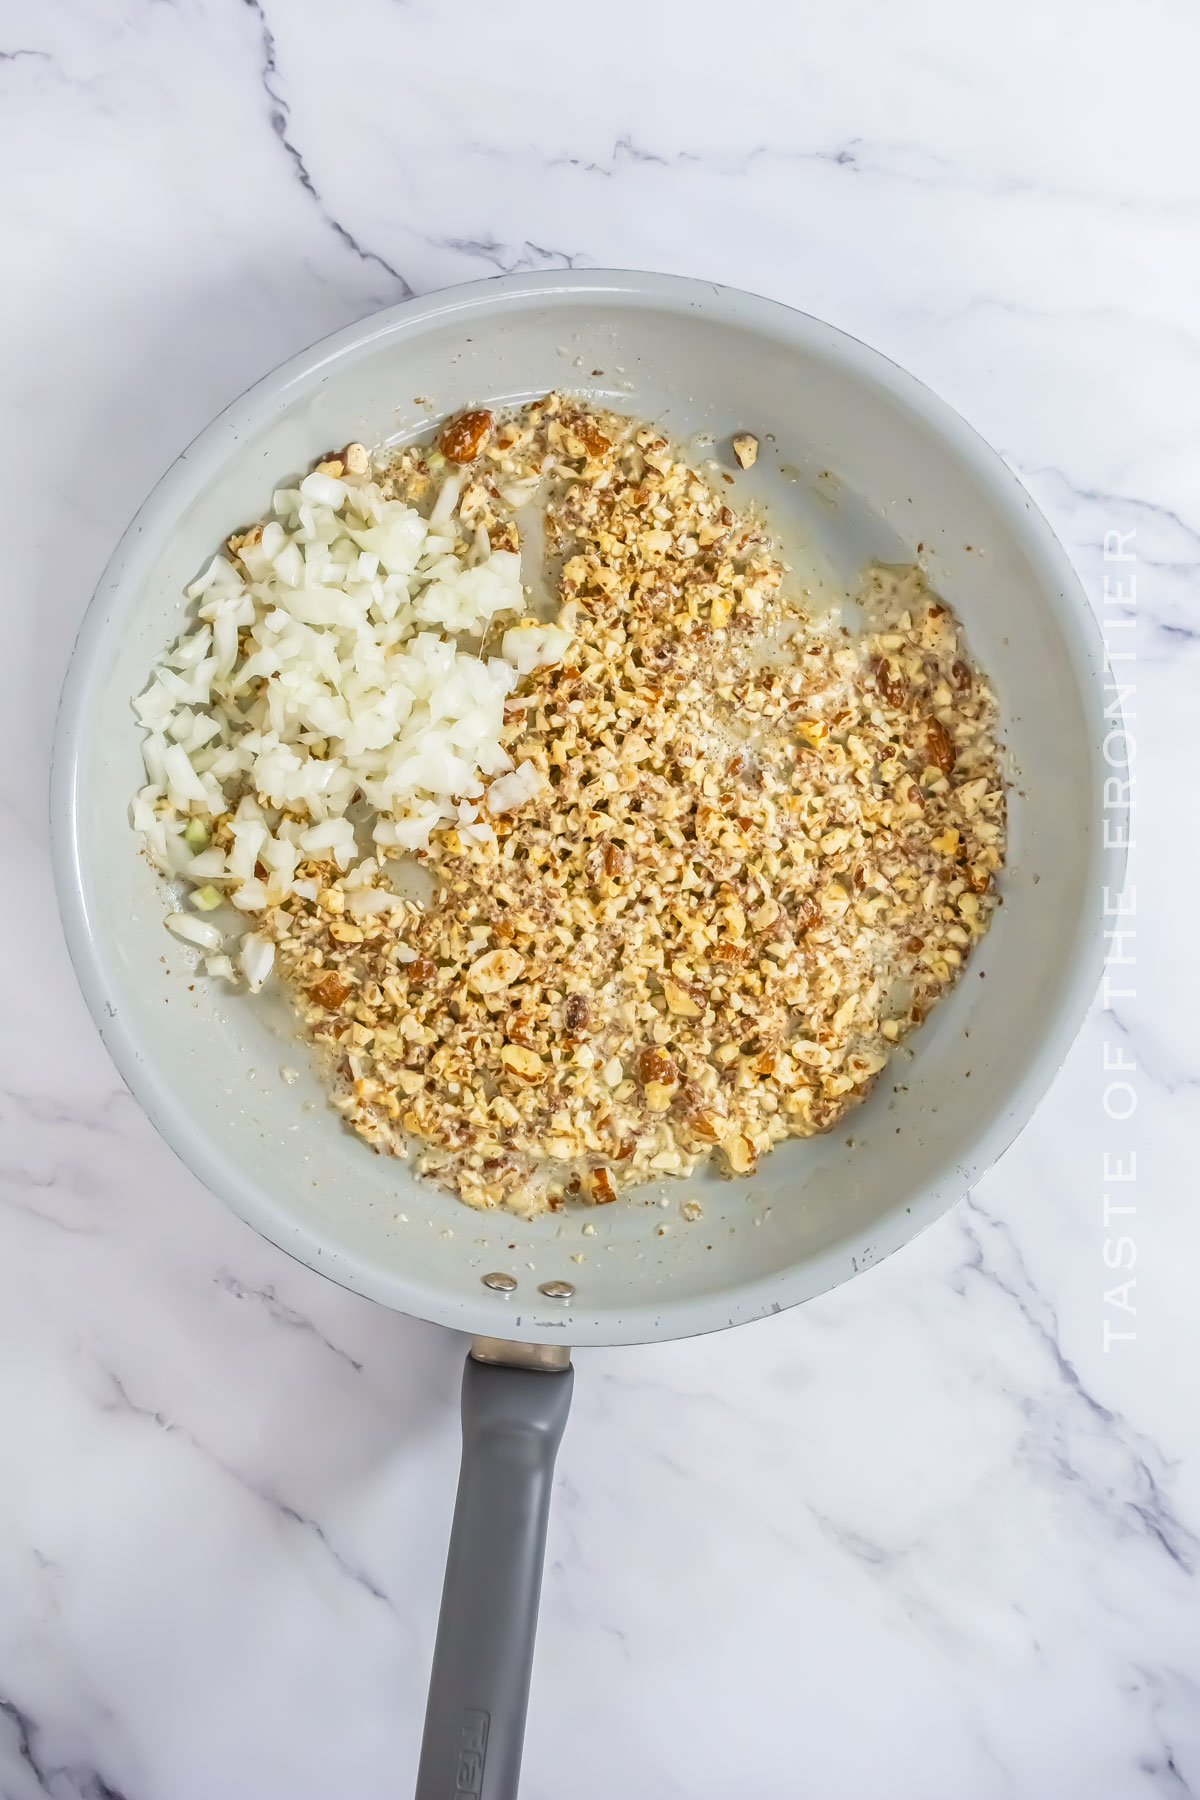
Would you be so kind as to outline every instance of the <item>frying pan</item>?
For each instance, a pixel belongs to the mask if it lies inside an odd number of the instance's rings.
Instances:
[[[579,271],[503,278],[407,302],[334,335],[266,377],[208,427],[167,473],[123,536],[84,620],[62,698],[51,787],[56,878],[68,942],[84,993],[114,1061],[155,1124],[191,1169],[260,1233],[303,1262],[378,1302],[473,1335],[463,1387],[464,1454],[419,1777],[418,1800],[505,1800],[516,1791],[554,1457],[570,1401],[572,1346],[639,1342],[706,1332],[761,1317],[819,1294],[898,1248],[960,1197],[1026,1122],[1074,1036],[1099,974],[1102,662],[1099,639],[1067,559],[1019,483],[956,414],[888,360],[824,324],[764,299],[694,281],[636,274]],[[190,978],[194,956],[163,931],[164,893],[128,828],[129,799],[143,778],[131,699],[187,614],[182,591],[223,536],[268,508],[271,493],[332,443],[411,441],[459,407],[516,403],[563,386],[649,419],[712,456],[734,431],[751,430],[763,445],[757,465],[730,490],[759,504],[817,585],[853,584],[866,562],[923,560],[997,689],[1012,787],[1002,908],[960,983],[840,1130],[778,1148],[748,1182],[689,1181],[703,1219],[681,1223],[678,1186],[584,1215],[570,1211],[529,1221],[471,1210],[358,1142],[324,1103],[313,1070],[285,1082],[280,1065],[303,1063],[285,1011]]]

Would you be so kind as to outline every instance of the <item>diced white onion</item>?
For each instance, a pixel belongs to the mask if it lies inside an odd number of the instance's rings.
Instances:
[[[502,655],[524,676],[540,666],[553,666],[562,660],[571,642],[571,633],[555,625],[542,625],[530,619],[506,630],[502,642]]]
[[[274,962],[275,948],[274,943],[256,934],[248,933],[242,939],[239,951],[239,962],[251,993],[258,992],[268,977]]]
[[[535,796],[546,785],[544,777],[531,761],[525,761],[509,773],[502,776],[487,788],[487,805],[490,812],[497,814],[509,811]]]
[[[465,478],[464,473],[458,472],[447,477],[439,493],[429,519],[429,528],[431,532],[438,532],[448,524],[456,509]]]
[[[386,887],[347,812],[362,801],[366,832],[380,856],[426,849],[432,832],[455,822],[464,842],[487,846],[496,840],[480,802],[494,815],[534,797],[544,780],[529,763],[514,770],[503,743],[505,701],[522,675],[563,658],[570,631],[529,621],[504,633],[504,656],[480,656],[478,641],[496,617],[520,615],[525,605],[518,554],[492,550],[486,531],[474,530],[470,548],[460,548],[455,516],[467,475],[447,473],[429,519],[358,476],[344,481],[313,471],[297,487],[276,490],[273,515],[247,536],[236,554],[214,556],[186,591],[200,616],[158,663],[134,708],[142,727],[146,782],[132,802],[133,823],[158,867],[210,891],[191,906],[214,907],[218,892],[244,913],[267,913],[290,893],[314,902],[320,883],[296,873],[306,859],[361,873],[347,903],[354,917],[403,907]],[[233,978],[220,930],[194,910],[174,912],[167,923],[176,937],[208,952],[210,972]],[[273,952],[267,924],[245,937],[238,960],[251,988],[262,984]]]
[[[344,483],[328,475],[313,471],[300,483],[300,493],[307,499],[319,505],[330,507],[336,512],[344,504],[348,494],[348,490]]]
[[[346,910],[356,917],[369,916],[384,911],[393,910],[404,905],[401,897],[385,889],[373,888],[358,888],[347,895]]]
[[[166,918],[167,929],[175,936],[184,942],[202,949],[218,950],[222,942],[222,933],[214,924],[193,914],[173,913]]]
[[[233,905],[241,911],[251,912],[264,910],[268,903],[267,888],[263,882],[255,878],[251,878],[235,889],[231,896]]]
[[[191,858],[184,866],[183,872],[193,879],[204,883],[227,874],[225,854],[220,849],[208,849]]]

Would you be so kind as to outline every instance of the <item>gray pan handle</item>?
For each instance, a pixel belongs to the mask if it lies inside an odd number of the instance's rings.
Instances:
[[[462,1462],[433,1661],[415,1800],[516,1800],[540,1593],[554,1464],[570,1404],[573,1381],[568,1352],[499,1344],[481,1339],[467,1359],[462,1386]],[[534,1367],[502,1366],[496,1358],[528,1348]]]

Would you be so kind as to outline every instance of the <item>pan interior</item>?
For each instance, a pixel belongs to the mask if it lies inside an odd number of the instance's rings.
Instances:
[[[380,316],[267,379],[198,440],[152,497],[119,551],[92,608],[68,686],[58,749],[58,858],[68,932],[88,997],[127,1080],[184,1159],[252,1224],[304,1261],[389,1304],[472,1331],[579,1342],[637,1340],[714,1328],[811,1296],[890,1251],[951,1202],[1019,1127],[1051,1073],[1085,1004],[1090,976],[1089,886],[1096,854],[1096,670],[1065,560],[1000,462],[923,390],[862,347],[787,310],[694,284],[630,278],[500,282]],[[284,1007],[252,1003],[193,976],[192,958],[163,931],[164,893],[128,826],[128,800],[143,778],[130,699],[187,614],[181,591],[226,533],[262,514],[273,490],[333,443],[411,440],[459,406],[514,404],[563,386],[643,417],[684,441],[753,430],[763,449],[737,490],[764,503],[794,563],[836,587],[853,584],[870,559],[921,560],[963,622],[973,654],[997,684],[1011,771],[1010,857],[998,916],[963,980],[839,1131],[777,1149],[748,1181],[707,1178],[649,1188],[632,1201],[524,1221],[473,1211],[348,1135],[328,1106]],[[483,1287],[482,1274],[509,1270],[519,1285],[509,1295]],[[571,1304],[542,1297],[540,1283],[572,1282]],[[702,1217],[685,1223],[679,1204],[698,1197]]]

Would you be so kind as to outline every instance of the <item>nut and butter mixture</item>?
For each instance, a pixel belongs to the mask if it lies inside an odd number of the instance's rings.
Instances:
[[[311,1035],[333,1058],[336,1106],[374,1148],[404,1155],[471,1205],[531,1215],[574,1198],[598,1204],[658,1175],[686,1175],[711,1156],[724,1173],[746,1176],[777,1142],[831,1128],[956,978],[997,903],[994,880],[1003,860],[1005,808],[989,686],[969,661],[955,620],[914,568],[873,568],[865,581],[863,633],[808,611],[768,535],[654,430],[553,394],[505,423],[472,413],[444,428],[437,451],[404,450],[388,473],[392,493],[420,505],[448,460],[468,470],[459,516],[496,546],[518,547],[521,505],[536,502],[569,646],[560,663],[528,673],[506,703],[505,746],[537,792],[490,821],[490,842],[443,827],[422,859],[436,882],[433,902],[372,914],[347,906],[347,878],[320,864],[315,900],[293,895],[266,920]]]

